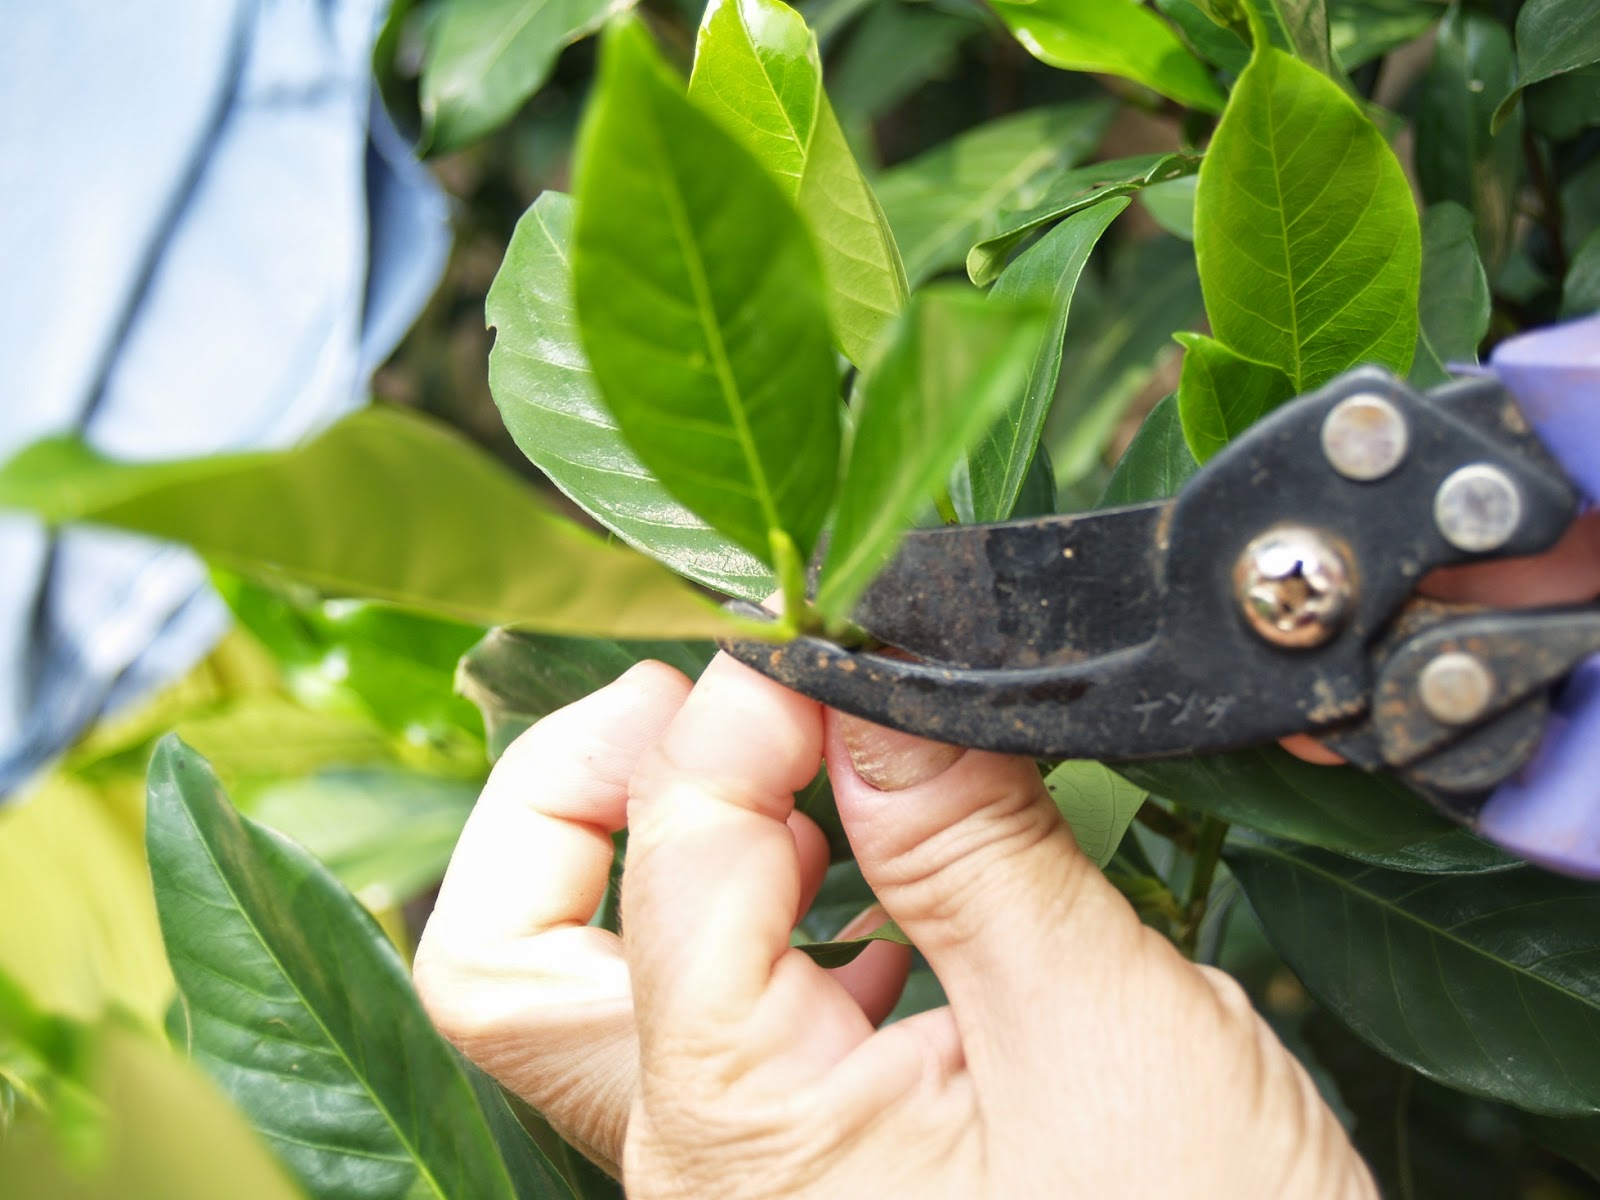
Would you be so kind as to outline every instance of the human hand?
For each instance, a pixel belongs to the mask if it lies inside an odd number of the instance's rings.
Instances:
[[[433,1020],[468,1056],[543,1113],[560,1132],[623,1176],[632,1197],[890,1197],[1374,1197],[1372,1180],[1314,1087],[1226,974],[1192,964],[1147,926],[1076,846],[1030,762],[925,742],[835,715],[720,656],[695,687],[661,664],[641,664],[613,685],[544,720],[507,751],[469,822],[416,957],[416,982]],[[827,854],[817,827],[793,811],[792,793],[811,779],[825,750],[840,814],[863,872],[885,909],[929,959],[950,1005],[876,1030],[906,978],[907,948],[879,941],[849,966],[828,972],[789,945],[789,933],[820,882]],[[587,925],[605,889],[614,831],[629,828],[621,938]]]

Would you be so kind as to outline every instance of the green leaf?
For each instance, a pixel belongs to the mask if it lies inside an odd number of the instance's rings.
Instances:
[[[1336,68],[1332,57],[1326,0],[1271,0],[1271,6],[1275,11],[1296,57],[1328,76],[1334,75]]]
[[[1507,121],[1522,90],[1534,84],[1600,61],[1600,9],[1590,0],[1530,0],[1519,12],[1516,24],[1517,68],[1514,85],[1504,95],[1493,114],[1493,127],[1497,130]]]
[[[445,779],[394,769],[344,769],[278,782],[263,789],[250,800],[250,817],[296,841],[315,857],[370,910],[377,911],[403,904],[441,879],[462,827],[478,796],[482,780]]]
[[[1273,944],[1313,995],[1355,1031],[1386,1054],[1450,1086],[1543,1113],[1573,1116],[1600,1112],[1600,1058],[1573,1050],[1590,1043],[1600,1014],[1600,889],[1591,882],[1568,879],[1526,867],[1486,877],[1419,876],[1356,864],[1315,848],[1252,844],[1236,846],[1227,859]]]
[[[289,451],[145,464],[112,463],[73,440],[38,443],[0,469],[0,507],[28,508],[52,522],[87,520],[186,543],[207,558],[246,575],[286,576],[333,594],[371,598],[414,610],[476,624],[521,623],[560,633],[715,637],[729,625],[715,607],[654,563],[602,541],[548,512],[535,492],[485,453],[441,426],[398,410],[375,408],[355,413],[309,443]]]
[[[834,863],[828,870],[812,904],[794,932],[791,941],[826,969],[852,962],[873,940],[887,940],[909,945],[907,937],[893,921],[885,921],[864,935],[840,940],[838,934],[877,901],[856,862],[852,859]]]
[[[1199,167],[1199,159],[1179,154],[1154,154],[1100,163],[1069,171],[1053,180],[1042,197],[1024,209],[1000,211],[993,220],[995,231],[974,245],[965,257],[969,278],[980,287],[998,278],[1009,254],[1028,235],[1067,216],[1119,196],[1131,194],[1151,185],[1192,175]]]
[[[844,353],[854,364],[864,364],[886,324],[904,307],[910,289],[886,218],[850,151],[822,85],[822,67],[816,39],[798,13],[778,0],[715,0],[707,8],[699,35],[688,97],[703,110],[715,116],[770,171],[793,200],[817,244],[834,332]]]
[[[1217,339],[1242,356],[1280,368],[1301,392],[1315,387],[1357,363],[1376,362],[1404,374],[1416,342],[1420,233],[1410,190],[1401,167],[1380,133],[1341,89],[1321,73],[1270,47],[1260,47],[1240,79],[1201,168],[1196,203],[1196,253],[1207,310]]]
[[[346,1197],[516,1197],[524,1194],[509,1174],[467,1077],[450,1046],[433,1030],[388,939],[351,895],[302,849],[236,813],[202,759],[173,737],[159,745],[150,771],[147,844],[162,929],[189,1015],[194,1057],[226,1090],[295,1175],[316,1194]],[[537,1183],[548,1195],[571,1194],[547,1166]]]
[[[1141,190],[1138,199],[1148,214],[1161,228],[1179,238],[1192,243],[1194,236],[1194,209],[1198,178],[1196,174],[1188,174],[1166,181],[1149,185]]]
[[[806,227],[777,183],[741,143],[687,99],[678,80],[662,64],[641,24],[630,21],[612,27],[604,42],[599,77],[579,141],[578,208],[573,231],[573,282],[581,335],[605,403],[634,451],[667,489],[732,541],[771,565],[787,540],[802,564],[809,556],[832,500],[840,441],[837,377],[817,257]]]
[[[1600,63],[1582,67],[1534,85],[1525,91],[1524,100],[1527,126],[1548,140],[1560,142],[1579,137],[1585,130],[1600,124]]]
[[[1199,334],[1180,333],[1173,335],[1186,349],[1177,402],[1185,440],[1197,462],[1203,463],[1261,417],[1295,395],[1294,383],[1278,368],[1243,357],[1221,343]]]
[[[1408,870],[1443,873],[1478,873],[1503,869],[1514,860],[1456,827],[1391,777],[1306,763],[1273,746],[1181,760],[1119,764],[1117,770],[1140,787],[1235,824],[1275,836],[1331,849],[1351,857]]]
[[[1564,318],[1584,316],[1600,310],[1600,231],[1596,231],[1585,240],[1574,256],[1563,286],[1561,314]]]
[[[1205,68],[1158,17],[1133,0],[1099,0],[1094,4],[1068,0],[990,0],[991,6],[1028,51],[1043,62],[1062,69],[1110,74],[1130,79],[1184,105],[1208,112],[1221,111],[1225,97]]]
[[[1443,382],[1450,377],[1445,367],[1451,363],[1476,363],[1478,347],[1488,332],[1491,309],[1490,289],[1476,246],[1472,213],[1458,204],[1448,201],[1429,207],[1422,215],[1422,276],[1419,297],[1419,335],[1418,354],[1412,370],[1412,381],[1424,387]]]
[[[1017,392],[985,436],[970,449],[958,471],[964,470],[970,487],[970,510],[960,514],[968,522],[1002,521],[1012,517],[1055,394],[1062,364],[1063,340],[1078,279],[1094,247],[1108,226],[1130,203],[1124,198],[1097,205],[1064,221],[1008,267],[990,292],[990,302],[1049,304],[1049,322],[1021,390]]]
[[[1204,60],[1232,75],[1240,73],[1248,63],[1251,49],[1245,36],[1211,15],[1204,5],[1193,0],[1155,0],[1155,6],[1175,24],[1193,50]]]
[[[703,642],[619,642],[606,640],[550,637],[495,628],[462,658],[456,680],[456,689],[482,711],[491,761],[498,758],[516,737],[546,715],[609,684],[641,660],[654,659],[676,667],[696,679],[715,652],[715,645]]]
[[[1024,386],[1045,326],[1047,312],[1035,303],[992,302],[968,288],[942,287],[918,292],[863,388],[853,446],[841,486],[834,530],[824,562],[816,606],[833,620],[848,617],[859,595],[894,551],[902,534],[960,459]]]
[[[1085,759],[1060,763],[1045,780],[1046,787],[1071,829],[1080,849],[1103,869],[1108,865],[1147,794],[1102,764]]]
[[[1192,248],[1174,238],[1161,236],[1113,246],[1108,279],[1102,286],[1091,272],[1079,281],[1076,314],[1069,325],[1062,359],[1072,365],[1059,382],[1057,397],[1047,422],[1045,440],[1053,460],[1058,484],[1064,488],[1089,478],[1097,469],[1127,410],[1148,388],[1157,371],[1181,352],[1171,338],[1172,330],[1188,328],[1201,318],[1203,308]]]
[[[837,54],[833,54],[825,27],[814,20],[812,25],[828,54],[827,90],[853,144],[867,154],[873,147],[870,124],[891,112],[930,82],[949,78],[955,72],[963,43],[989,36],[993,25],[979,5],[944,8],[929,4],[882,0],[873,4]]]
[[[911,284],[963,263],[970,247],[998,232],[997,212],[1028,208],[1039,203],[1066,170],[1086,157],[1099,142],[1116,108],[1106,101],[1030,109],[973,129],[880,176],[877,192],[900,248]]]
[[[1329,34],[1336,60],[1347,71],[1356,69],[1424,35],[1440,18],[1440,8],[1433,3],[1356,2],[1336,0],[1328,6]]]
[[[1498,272],[1510,247],[1511,227],[1523,172],[1522,117],[1491,133],[1492,104],[1516,79],[1510,36],[1502,24],[1488,16],[1467,12],[1455,5],[1439,26],[1432,62],[1422,84],[1416,121],[1416,166],[1423,194],[1429,204],[1451,199],[1474,213],[1479,247],[1491,274]]]
[[[850,939],[803,943],[797,947],[826,970],[846,965],[856,959],[872,941],[889,941],[910,946],[910,940],[893,921],[886,921],[881,925],[865,934]]]
[[[1142,424],[1114,469],[1100,500],[1099,507],[1121,506],[1174,495],[1199,468],[1184,438],[1176,395],[1169,395],[1157,404]]]
[[[420,78],[420,101],[425,122],[427,149],[438,154],[462,147],[497,128],[543,85],[562,48],[597,31],[610,17],[631,7],[632,0],[449,0],[438,8]]]
[[[670,494],[633,453],[604,406],[580,339],[572,292],[571,243],[573,204],[570,197],[546,190],[520,220],[487,298],[487,318],[497,335],[489,359],[489,384],[503,421],[522,452],[572,500],[627,543],[708,587],[745,599],[761,601],[776,588],[771,570],[704,522]]]

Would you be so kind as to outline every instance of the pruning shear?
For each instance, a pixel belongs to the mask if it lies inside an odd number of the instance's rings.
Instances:
[[[1489,367],[1422,394],[1383,369],[1363,366],[1280,408],[1223,449],[1170,499],[1083,514],[913,531],[861,601],[853,617],[884,649],[850,649],[821,638],[727,646],[734,657],[802,694],[884,725],[949,743],[1051,759],[1085,757],[1111,762],[1232,750],[1306,732],[1363,769],[1392,772],[1448,815],[1520,855],[1565,872],[1600,878],[1600,605],[1505,611],[1418,598],[1415,583],[1435,567],[1539,553],[1553,545],[1600,486],[1600,316],[1518,338],[1501,346]]]

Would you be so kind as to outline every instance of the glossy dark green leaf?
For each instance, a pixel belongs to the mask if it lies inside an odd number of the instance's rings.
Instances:
[[[441,879],[462,827],[478,796],[482,780],[438,778],[404,770],[371,768],[330,770],[307,777],[278,781],[253,794],[248,810],[252,818],[297,842],[315,857],[370,910],[377,911],[405,903]]]
[[[1086,157],[1099,142],[1116,108],[1111,103],[1097,101],[1027,110],[973,129],[880,176],[877,193],[896,237],[911,284],[963,263],[970,247],[998,232],[997,213],[1030,208],[1042,201],[1064,172]]]
[[[1515,86],[1506,91],[1492,117],[1497,128],[1507,120],[1523,88],[1600,61],[1600,8],[1590,0],[1531,0],[1521,8],[1516,24],[1516,48],[1517,72],[1514,78]]]
[[[982,286],[994,281],[1000,274],[1011,251],[1031,233],[1068,216],[1120,196],[1131,194],[1151,185],[1193,174],[1199,167],[1199,159],[1179,154],[1154,154],[1099,163],[1069,171],[1052,181],[1041,199],[1025,208],[1000,211],[994,219],[995,231],[973,246],[966,256],[967,273],[974,284]]]
[[[786,554],[803,565],[820,531],[832,497],[840,443],[837,377],[820,270],[809,232],[782,189],[742,144],[689,100],[636,21],[614,25],[604,41],[599,77],[580,138],[572,266],[580,333],[604,402],[637,455],[670,492],[732,541],[769,564]]]
[[[1586,130],[1600,124],[1600,64],[1592,64],[1535,84],[1522,94],[1526,124],[1535,132],[1553,141],[1564,141],[1578,137]]]
[[[967,511],[957,510],[966,522],[1002,521],[1012,517],[1056,391],[1062,363],[1063,341],[1078,279],[1101,235],[1130,202],[1125,197],[1103,203],[1066,219],[1007,268],[989,293],[992,303],[1036,303],[1049,305],[1049,320],[1024,383],[985,436],[970,449],[958,470],[966,476]]]
[[[162,929],[189,1016],[194,1057],[222,1086],[303,1185],[318,1197],[460,1197],[464,1200],[572,1195],[552,1169],[541,1162],[539,1179],[514,1181],[498,1150],[483,1110],[455,1054],[428,1022],[402,963],[384,934],[349,893],[298,846],[238,815],[202,759],[173,737],[162,742],[151,765],[146,837]]]
[[[1564,317],[1585,316],[1600,310],[1600,231],[1596,231],[1580,246],[1574,256],[1563,286],[1561,312]]]
[[[1277,367],[1245,358],[1213,339],[1197,334],[1180,333],[1174,336],[1186,349],[1177,401],[1185,439],[1197,462],[1203,463],[1262,416],[1295,395],[1295,384]]]
[[[1523,167],[1521,115],[1491,133],[1492,106],[1514,81],[1516,69],[1510,36],[1504,25],[1486,15],[1466,11],[1453,6],[1438,29],[1433,58],[1421,89],[1416,124],[1416,163],[1418,177],[1426,202],[1454,201],[1473,212],[1481,255],[1493,275],[1505,260]]]
[[[1200,58],[1233,75],[1240,73],[1247,64],[1250,56],[1250,47],[1247,37],[1212,16],[1204,4],[1191,0],[1154,0],[1155,7],[1170,19]]]
[[[1146,392],[1157,371],[1181,353],[1171,337],[1172,330],[1190,328],[1201,319],[1203,308],[1192,248],[1168,236],[1117,245],[1111,255],[1109,277],[1102,286],[1091,272],[1079,281],[1077,310],[1069,325],[1063,359],[1065,366],[1045,432],[1059,487],[1066,488],[1090,477],[1099,467],[1106,449],[1130,405]]]
[[[1591,1044],[1600,1014],[1600,887],[1526,867],[1489,876],[1423,877],[1355,863],[1313,848],[1250,844],[1234,847],[1228,860],[1273,944],[1315,997],[1360,1035],[1390,1056],[1450,1086],[1546,1114],[1579,1115],[1600,1112],[1600,1058],[1577,1049]]]
[[[544,716],[609,684],[641,660],[652,659],[666,662],[695,679],[716,651],[710,642],[618,642],[609,640],[550,637],[495,628],[462,658],[456,680],[457,690],[481,710],[491,759],[497,759],[517,736]]]
[[[840,491],[834,529],[823,565],[816,605],[828,618],[847,618],[861,592],[893,553],[901,535],[942,486],[956,464],[1024,387],[1045,330],[1048,312],[1035,301],[993,301],[966,287],[926,288],[915,297],[862,390],[856,432]]]
[[[873,143],[870,132],[871,123],[891,112],[931,81],[948,78],[956,68],[963,44],[990,35],[993,23],[981,8],[878,0],[869,9],[836,54],[829,53],[827,78],[828,92],[844,126],[853,133],[852,142],[869,150]],[[811,22],[825,48],[829,48],[827,31]]]
[[[1352,71],[1424,35],[1442,16],[1441,6],[1429,0],[1334,0],[1329,5],[1328,15],[1330,40],[1336,59],[1345,70]]]
[[[1192,55],[1169,27],[1136,0],[1102,0],[1088,5],[1074,0],[991,0],[991,6],[1032,55],[1051,65],[1067,70],[1111,74],[1132,80],[1186,106],[1209,112],[1221,111],[1225,98],[1203,64]]]
[[[1419,298],[1419,345],[1411,379],[1424,387],[1443,382],[1449,377],[1446,368],[1451,363],[1476,363],[1478,347],[1488,331],[1491,308],[1489,285],[1477,250],[1472,213],[1458,204],[1446,201],[1428,208],[1422,215],[1422,277]]]
[[[798,13],[778,0],[716,0],[708,6],[699,34],[688,97],[702,109],[718,118],[768,169],[794,201],[819,250],[834,333],[843,352],[854,364],[864,364],[886,325],[905,305],[909,286],[886,218],[850,151],[822,84],[822,66],[816,39]]]
[[[1173,495],[1199,468],[1184,438],[1176,394],[1161,400],[1146,418],[1113,471],[1100,500],[1100,507],[1120,506]]]
[[[542,86],[562,48],[598,30],[609,17],[630,7],[633,0],[449,0],[437,6],[420,80],[420,97],[429,152],[440,153],[456,149],[493,131]]]
[[[1045,780],[1046,788],[1070,827],[1080,849],[1104,870],[1115,854],[1124,835],[1146,797],[1146,792],[1103,765],[1094,761],[1076,760],[1058,764]]]
[[[775,589],[774,574],[755,557],[704,522],[669,493],[633,453],[604,405],[580,340],[572,293],[571,243],[573,208],[571,197],[546,190],[520,220],[487,299],[487,318],[497,332],[489,361],[489,384],[503,420],[519,448],[571,499],[626,542],[682,574],[719,591],[750,600],[762,600]]]
[[[54,522],[80,520],[124,528],[188,544],[205,557],[246,575],[287,577],[332,594],[371,598],[422,612],[475,624],[517,623],[572,634],[715,636],[729,627],[717,608],[650,560],[610,545],[548,511],[535,491],[485,453],[442,426],[398,410],[377,408],[357,412],[296,450],[149,464],[112,463],[75,441],[39,443],[0,469],[0,507],[27,508]]]
[[[874,941],[889,941],[910,946],[910,940],[893,921],[886,921],[868,933],[847,939],[804,943],[797,947],[823,968],[830,969],[846,965],[851,962]]]
[[[839,934],[877,901],[855,860],[849,859],[830,866],[811,906],[792,935],[791,941],[826,969],[852,962],[873,940],[887,940],[908,944],[908,939],[892,921],[885,921],[865,934],[841,940]]]
[[[1371,862],[1422,872],[1471,874],[1501,870],[1514,860],[1459,829],[1390,777],[1308,764],[1273,746],[1191,759],[1118,765],[1118,772],[1150,792],[1248,828],[1303,843],[1325,847]]]
[[[1421,239],[1410,189],[1399,163],[1378,130],[1340,88],[1320,72],[1276,50],[1259,46],[1251,64],[1240,78],[1200,170],[1196,207],[1196,254],[1208,312],[1216,338],[1239,355],[1280,368],[1300,392],[1315,387],[1356,363],[1375,362],[1404,373],[1415,351]]]

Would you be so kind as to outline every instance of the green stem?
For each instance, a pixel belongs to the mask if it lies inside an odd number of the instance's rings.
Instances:
[[[934,495],[934,503],[942,521],[948,525],[956,525],[961,523],[950,496],[947,488],[939,488]]]
[[[1205,816],[1202,821],[1195,847],[1193,872],[1191,876],[1184,923],[1179,940],[1179,946],[1189,958],[1193,958],[1197,947],[1199,933],[1229,827],[1228,823],[1212,816]]]
[[[1136,811],[1135,819],[1154,833],[1171,842],[1185,852],[1195,854],[1197,842],[1194,828],[1153,801],[1148,800]]]

